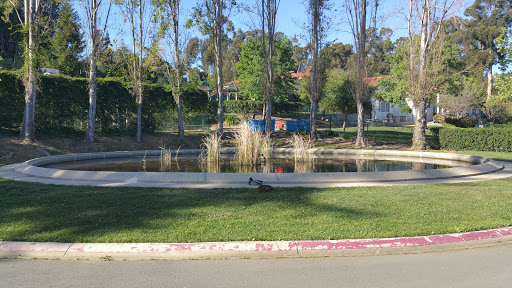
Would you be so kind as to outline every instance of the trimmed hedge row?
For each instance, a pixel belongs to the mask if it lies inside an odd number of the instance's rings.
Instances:
[[[478,124],[478,120],[474,118],[472,118],[464,117],[459,119],[454,117],[452,117],[445,115],[440,115],[438,114],[433,116],[435,124],[436,123],[447,123],[453,125],[457,127],[466,128],[473,128]]]
[[[86,128],[89,102],[88,97],[88,80],[84,78],[74,78],[65,76],[47,75],[38,75],[38,92],[36,100],[36,131],[48,134],[83,134]],[[97,135],[110,135],[133,134],[136,130],[136,105],[134,97],[130,94],[130,88],[118,79],[114,78],[98,79],[97,111],[96,117]],[[21,74],[16,72],[2,71],[0,77],[0,127],[15,129],[20,129],[24,105],[24,90]],[[167,117],[161,117],[175,106],[170,90],[163,86],[154,84],[149,84],[144,87],[144,97],[142,109],[143,132],[155,132]]]
[[[461,128],[457,129],[449,128],[430,128],[435,142],[431,144],[432,148],[451,150],[466,150],[487,151],[508,152],[512,152],[512,130],[503,128]]]

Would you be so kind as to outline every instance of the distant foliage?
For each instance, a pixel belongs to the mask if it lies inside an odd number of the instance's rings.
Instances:
[[[80,135],[85,133],[88,107],[87,79],[64,76],[46,75],[38,75],[38,93],[36,105],[36,129],[46,134],[73,134]],[[130,92],[130,86],[116,78],[98,79],[97,120],[97,135],[112,135],[131,134],[135,132],[136,120],[136,106],[135,101]],[[1,71],[0,77],[0,127],[12,129],[20,129],[24,106],[24,91],[22,81],[22,75],[14,72],[7,72]],[[144,87],[145,95],[143,106],[143,130],[147,132],[154,132],[164,125],[167,120],[167,115],[175,105],[169,89],[161,85],[149,84]]]
[[[446,117],[448,116],[440,114],[437,114],[433,116],[433,119],[435,123],[445,123],[446,121]]]
[[[512,152],[512,130],[505,128],[470,128],[462,129],[440,128],[431,128],[434,141],[431,145],[432,148],[451,150],[466,150],[487,151],[508,152]]]
[[[256,100],[235,100],[231,101],[226,101],[224,104],[225,111],[229,113],[233,113],[244,116],[255,113],[261,113],[263,108],[263,102]],[[304,105],[298,102],[280,101],[279,102],[275,101],[276,102],[272,102],[272,113],[292,113],[301,111]]]

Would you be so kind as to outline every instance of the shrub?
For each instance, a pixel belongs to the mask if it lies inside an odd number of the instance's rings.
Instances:
[[[487,151],[508,152],[512,152],[512,132],[510,129],[498,128],[463,128],[459,129],[439,128],[431,128],[434,141],[430,146],[433,148],[452,150],[466,150]]]
[[[446,123],[454,125],[457,127],[464,128],[473,128],[478,124],[478,120],[474,118],[460,118],[460,119],[453,117],[446,117]]]
[[[433,116],[433,119],[435,123],[445,123],[446,121],[446,115],[437,114]]]
[[[227,125],[235,125],[239,123],[240,121],[236,115],[224,115],[224,121],[225,121]]]
[[[225,112],[232,113],[239,115],[247,115],[253,113],[261,113],[263,108],[263,104],[261,101],[245,100],[233,100],[231,101],[225,101],[224,104]]]
[[[458,127],[465,128],[473,128],[478,124],[478,120],[474,118],[462,118],[459,120],[460,126]]]

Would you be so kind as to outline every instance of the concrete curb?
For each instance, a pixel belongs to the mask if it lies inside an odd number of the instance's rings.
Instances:
[[[0,177],[24,181],[66,185],[117,186],[151,187],[218,188],[233,188],[248,187],[247,180],[251,178],[261,180],[270,185],[278,187],[333,187],[411,184],[418,184],[488,180],[494,177],[500,178],[512,176],[512,164],[506,164],[486,158],[476,156],[446,153],[384,150],[330,149],[310,149],[316,157],[330,157],[342,159],[348,157],[358,157],[362,159],[401,159],[413,157],[417,161],[429,163],[434,162],[444,163],[448,161],[460,161],[474,164],[474,165],[432,170],[392,171],[370,172],[330,173],[188,173],[158,172],[128,172],[82,171],[64,170],[39,167],[46,164],[87,159],[106,159],[132,156],[159,155],[160,151],[107,152],[62,155],[40,158],[27,161],[23,163],[0,167]],[[275,153],[283,155],[293,154],[294,149],[275,149]],[[179,154],[198,154],[200,150],[180,150]],[[225,149],[222,153],[233,153],[233,149]]]
[[[495,240],[512,239],[512,226],[502,228],[479,231],[438,235],[414,237],[371,239],[360,239],[309,241],[263,241],[229,242],[177,243],[63,243],[41,242],[14,242],[6,241],[0,242],[0,257],[5,258],[84,259],[95,260],[139,260],[162,259],[211,259],[234,258],[257,258],[331,256],[351,255],[408,253],[408,249],[434,246],[476,244],[481,243],[486,240]]]

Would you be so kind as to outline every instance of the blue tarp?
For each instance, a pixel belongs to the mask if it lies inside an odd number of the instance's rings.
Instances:
[[[310,130],[310,121],[309,119],[305,119],[303,120],[287,120],[286,123],[286,131],[292,131],[292,132],[304,130],[309,132]]]
[[[259,120],[253,119],[249,119],[248,122],[249,128],[253,130],[260,131],[264,131],[265,129],[265,120],[263,119]],[[274,131],[275,127],[275,119],[271,119],[271,130]]]

